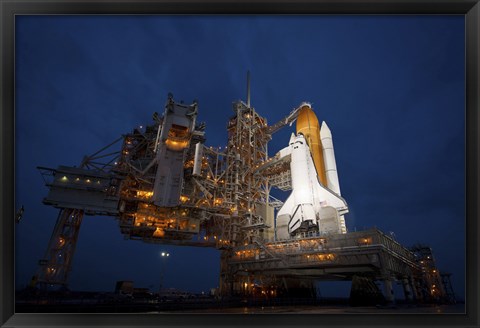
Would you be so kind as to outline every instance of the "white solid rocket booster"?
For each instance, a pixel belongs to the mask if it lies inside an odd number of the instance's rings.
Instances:
[[[321,142],[323,147],[323,155],[328,188],[336,193],[336,194],[341,195],[340,190],[337,169],[331,132],[327,124],[323,121],[321,126],[320,133]]]
[[[334,151],[333,141],[331,131],[326,123],[323,120],[320,131],[320,136],[323,149],[323,153],[327,183],[328,188],[340,196],[341,196],[340,188],[336,163]],[[344,215],[340,215],[339,220],[340,227],[342,234],[347,232],[345,220]]]

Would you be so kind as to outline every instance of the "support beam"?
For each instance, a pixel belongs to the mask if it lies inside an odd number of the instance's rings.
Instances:
[[[412,302],[413,300],[413,295],[411,286],[410,281],[406,276],[402,281],[405,297],[406,301],[408,302]]]
[[[384,294],[387,304],[394,304],[395,300],[395,297],[393,287],[393,281],[392,277],[389,276],[384,278]]]
[[[58,286],[66,288],[69,274],[71,269],[79,232],[84,213],[83,210],[75,209],[69,209],[65,208],[60,210],[55,227],[50,240],[47,250],[43,259],[39,261],[39,267],[36,275],[32,278],[31,285],[34,287],[38,286],[46,290],[48,286]]]

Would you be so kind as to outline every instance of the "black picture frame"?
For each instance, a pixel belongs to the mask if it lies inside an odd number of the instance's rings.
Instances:
[[[77,1],[55,0],[46,1],[0,0],[1,20],[1,68],[2,72],[0,134],[0,164],[1,168],[0,189],[0,207],[2,215],[0,230],[0,327],[33,326],[78,326],[100,327],[105,326],[193,326],[197,327],[206,326],[319,326],[419,326],[464,327],[479,326],[478,310],[479,288],[478,281],[479,263],[478,259],[479,243],[479,205],[478,198],[480,149],[479,144],[479,93],[480,6],[477,0],[437,0],[429,1],[395,0],[308,0],[304,1],[280,0],[237,1],[233,0],[183,0],[175,1],[161,0],[125,1],[87,0]],[[14,85],[14,36],[15,16],[34,14],[246,14],[465,14],[466,33],[466,195],[467,229],[466,233],[467,291],[465,299],[466,314],[427,315],[423,314],[333,315],[294,315],[272,314],[259,315],[223,314],[208,315],[194,314],[189,315],[105,314],[35,314],[15,313],[14,294],[14,190],[15,186],[14,163],[15,154],[14,141],[15,132]]]

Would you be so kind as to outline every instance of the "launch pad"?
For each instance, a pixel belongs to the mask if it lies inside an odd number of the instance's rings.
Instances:
[[[315,280],[353,280],[359,277],[371,282],[383,282],[385,301],[394,302],[393,284],[396,280],[402,284],[406,299],[420,301],[445,300],[447,295],[429,247],[408,249],[377,229],[357,232],[347,232],[344,215],[348,213],[348,205],[340,194],[331,133],[325,123],[321,127],[310,105],[304,102],[280,121],[271,125],[250,104],[249,94],[246,102],[238,101],[233,104],[233,115],[227,124],[228,139],[226,147],[206,147],[205,124],[197,121],[198,105],[196,101],[189,105],[176,102],[169,93],[163,115],[154,112],[152,124],[136,128],[90,156],[85,156],[79,167],[39,168],[50,190],[43,203],[59,208],[60,212],[46,252],[32,281],[33,286],[66,286],[83,215],[98,215],[115,217],[125,238],[147,242],[185,246],[214,247],[221,251],[220,276],[220,292],[221,296],[272,297],[309,293]],[[288,145],[271,158],[268,154],[268,143],[276,131],[298,119],[297,135],[293,134]],[[270,195],[272,187],[293,191],[285,203]]]
[[[302,281],[304,286],[307,281],[324,280],[344,280],[351,281],[356,277],[361,277],[370,281],[382,281],[384,285],[386,301],[394,302],[393,283],[398,282],[402,284],[406,301],[421,300],[428,300],[430,292],[429,286],[425,285],[425,280],[430,280],[432,285],[440,286],[440,276],[436,269],[426,266],[423,257],[420,261],[417,255],[377,229],[364,231],[351,232],[344,234],[335,234],[327,237],[307,236],[293,240],[261,244],[256,243],[235,249],[229,258],[228,265],[232,290],[249,294],[253,292],[247,286],[254,287],[254,281],[265,280],[262,286],[272,282],[276,286],[280,285],[288,293],[288,284],[285,280],[296,281]],[[266,290],[273,296],[278,290]],[[441,294],[439,288],[436,293]]]

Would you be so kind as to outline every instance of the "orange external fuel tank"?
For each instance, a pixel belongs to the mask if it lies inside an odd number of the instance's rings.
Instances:
[[[297,134],[301,133],[305,138],[308,144],[317,173],[319,181],[323,186],[327,186],[327,180],[325,171],[325,167],[322,147],[320,135],[320,127],[319,122],[314,112],[309,104],[303,104],[300,110],[297,118],[296,127],[296,132]]]

